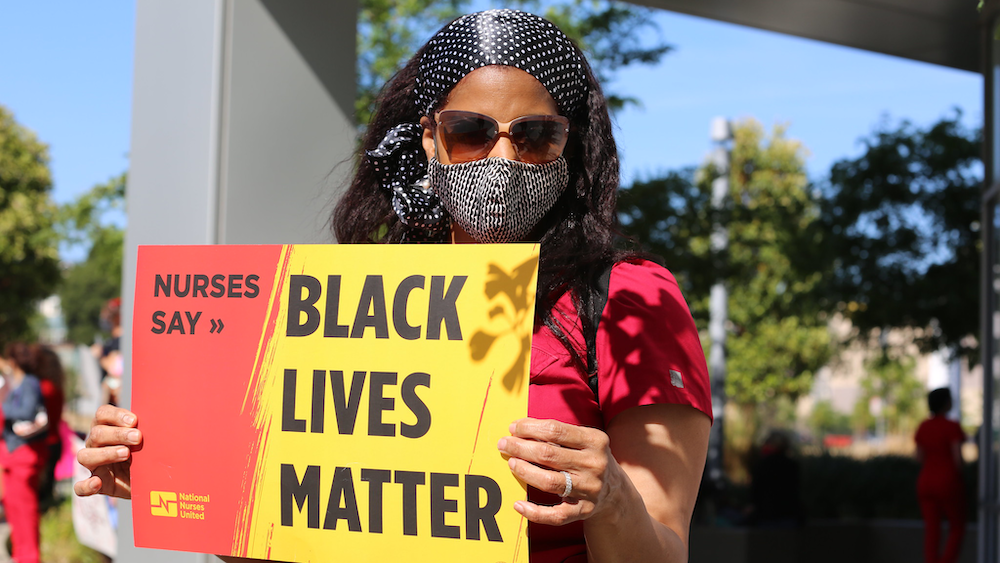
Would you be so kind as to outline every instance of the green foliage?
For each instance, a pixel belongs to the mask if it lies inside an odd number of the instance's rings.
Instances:
[[[469,4],[469,0],[362,0],[360,4],[357,40],[357,93],[355,105],[357,122],[362,125],[367,124],[374,109],[375,100],[381,88],[423,43],[446,22],[463,13],[463,8]]]
[[[853,423],[858,430],[871,431],[879,420],[885,421],[885,431],[890,434],[908,434],[914,432],[918,424],[927,414],[924,385],[914,376],[915,361],[910,357],[894,355],[889,350],[883,349],[865,363],[866,376],[861,381],[862,393],[855,405]],[[881,403],[881,413],[872,413],[869,407],[873,398],[877,398]]]
[[[623,2],[600,0],[566,0],[559,2],[542,2],[538,0],[522,0],[512,3],[518,7],[537,13],[553,22],[584,50],[597,77],[604,87],[611,83],[617,70],[636,64],[656,64],[672,47],[664,42],[657,26],[651,17],[653,11]],[[605,91],[609,106],[613,112],[629,104],[640,105],[638,99]]]
[[[735,123],[729,181],[729,203],[721,210],[713,210],[710,204],[711,183],[719,175],[710,164],[697,171],[671,172],[660,178],[637,182],[621,192],[619,211],[626,233],[638,239],[646,248],[664,257],[666,264],[679,278],[700,330],[706,328],[708,319],[708,296],[717,276],[724,279],[729,289],[729,319],[732,326],[728,338],[726,392],[730,399],[741,405],[757,405],[766,411],[777,397],[796,398],[809,391],[815,371],[825,364],[832,354],[820,286],[823,279],[822,264],[812,257],[814,241],[802,237],[819,218],[819,205],[808,183],[804,168],[805,149],[796,141],[786,138],[783,127],[775,127],[769,135],[754,119]],[[723,255],[713,252],[710,241],[712,223],[718,221],[729,228],[728,252]]]
[[[362,0],[359,15],[357,49],[358,54],[356,112],[357,123],[364,125],[369,122],[378,92],[387,81],[431,35],[450,20],[473,9],[472,0]],[[554,22],[586,51],[596,74],[605,84],[612,79],[617,69],[636,64],[654,64],[671,48],[661,40],[655,23],[649,16],[651,10],[611,0],[560,0],[556,1],[515,0],[506,2],[489,2],[490,7],[506,7],[523,9],[537,13]],[[609,103],[613,110],[638,101],[620,95],[608,94]]]
[[[808,419],[808,424],[819,442],[828,434],[850,434],[852,431],[851,419],[849,415],[840,412],[835,409],[830,401],[826,400],[822,401],[818,401],[814,404]]]
[[[48,296],[60,279],[58,256],[58,239],[53,228],[55,207],[49,198],[52,186],[48,163],[49,159],[47,146],[39,141],[34,134],[16,123],[12,114],[0,105],[0,242],[0,309],[0,344],[16,339],[27,339],[31,337],[29,325],[38,301]]]
[[[70,498],[66,498],[44,513],[40,522],[40,537],[41,559],[49,563],[107,563],[111,560],[104,555],[79,543],[74,532],[72,520],[71,503]]]
[[[86,344],[92,343],[99,331],[99,313],[106,301],[121,294],[124,238],[123,230],[109,219],[109,214],[124,210],[126,175],[122,175],[96,186],[60,210],[60,229],[66,241],[75,244],[89,245],[86,260],[68,267],[58,292],[60,296],[68,333],[68,341]]]
[[[830,233],[820,255],[836,256],[829,292],[864,340],[883,327],[907,327],[926,328],[935,324],[938,330],[924,330],[915,339],[923,351],[933,351],[943,346],[957,346],[960,352],[974,361],[978,356],[976,341],[964,337],[978,332],[979,315],[969,313],[979,309],[979,273],[982,245],[980,233],[981,131],[969,131],[960,124],[961,113],[957,112],[924,130],[904,120],[894,127],[884,120],[867,139],[863,156],[834,163],[825,192],[822,220],[815,225],[812,231]]]

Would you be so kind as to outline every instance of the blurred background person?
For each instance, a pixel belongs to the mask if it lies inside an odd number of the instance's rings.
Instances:
[[[761,447],[759,457],[751,470],[751,505],[748,523],[760,527],[791,528],[800,525],[802,520],[802,508],[800,500],[800,467],[798,462],[790,456],[791,443],[787,434],[779,430],[771,430]]]
[[[36,374],[38,366],[38,350],[21,341],[7,344],[4,353],[6,360],[4,368],[6,394],[2,402],[4,419],[3,446],[0,450],[0,463],[3,467],[4,507],[11,530],[12,558],[19,563],[39,563],[39,501],[38,492],[39,478],[46,462],[47,450],[45,439],[48,422],[40,382]]]
[[[102,390],[105,396],[105,402],[114,405],[118,405],[118,396],[121,386],[121,378],[123,370],[123,357],[120,351],[120,339],[122,332],[120,319],[121,301],[120,296],[107,301],[100,314],[100,324],[102,332],[110,334],[109,339],[100,344],[94,344],[94,351],[103,371],[102,378]]]
[[[920,424],[915,436],[917,458],[922,465],[917,484],[917,492],[925,527],[925,563],[953,563],[957,561],[965,528],[965,516],[966,504],[961,470],[962,464],[961,445],[966,438],[958,422],[947,419],[946,415],[952,407],[951,391],[947,388],[932,390],[928,395],[928,406],[932,416]],[[941,523],[942,515],[949,521],[949,533],[943,554],[940,550]]]
[[[46,346],[36,345],[34,349],[38,359],[37,370],[43,402],[47,416],[47,425],[43,432],[47,455],[45,467],[40,477],[39,493],[41,505],[47,505],[54,502],[55,469],[63,450],[60,428],[65,400],[65,373],[60,359],[57,353]],[[42,430],[41,427],[33,430]]]

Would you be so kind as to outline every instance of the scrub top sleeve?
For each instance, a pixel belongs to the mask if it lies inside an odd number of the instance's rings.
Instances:
[[[689,405],[712,418],[711,396],[705,356],[694,321],[673,275],[663,267],[647,261],[617,263],[611,274],[608,299],[598,327],[597,348],[599,375],[598,393],[605,424],[626,409],[642,405],[667,403]]]

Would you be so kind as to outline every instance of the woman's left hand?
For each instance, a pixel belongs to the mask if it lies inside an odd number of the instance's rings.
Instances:
[[[501,453],[509,456],[508,463],[515,476],[539,490],[562,496],[566,489],[567,479],[563,472],[568,473],[572,483],[571,491],[560,504],[551,507],[520,500],[513,507],[530,521],[550,525],[561,525],[605,514],[617,505],[616,499],[630,484],[628,477],[612,455],[608,435],[601,430],[564,423],[559,421],[525,418],[516,421],[510,425],[511,436],[502,438],[497,445]]]

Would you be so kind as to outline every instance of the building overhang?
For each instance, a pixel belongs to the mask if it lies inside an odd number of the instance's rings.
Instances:
[[[632,0],[637,4],[831,43],[974,72],[982,72],[980,18],[976,0]]]

